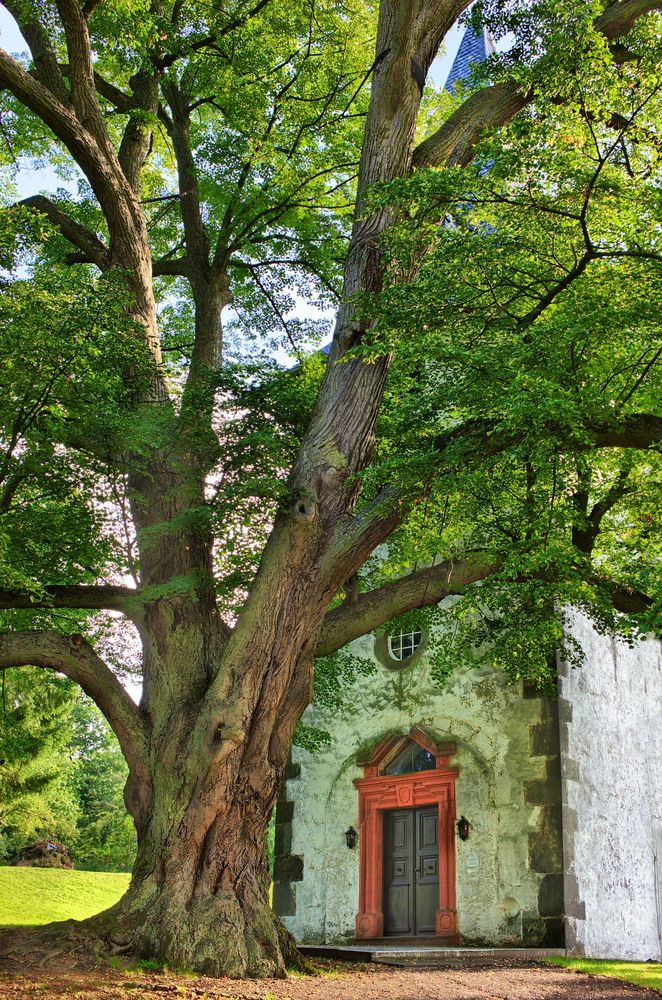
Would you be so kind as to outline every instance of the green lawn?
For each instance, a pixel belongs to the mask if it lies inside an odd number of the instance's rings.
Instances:
[[[589,959],[574,959],[559,957],[551,957],[544,959],[547,963],[585,972],[590,974],[615,977],[639,986],[662,990],[662,963],[643,963],[620,961]]]
[[[82,919],[109,907],[116,902],[127,888],[130,876],[126,874],[51,869],[0,867],[0,927],[43,924],[71,918]]]

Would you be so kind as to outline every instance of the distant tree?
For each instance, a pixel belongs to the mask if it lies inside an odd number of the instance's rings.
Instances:
[[[68,744],[72,737],[71,708],[79,696],[76,688],[67,678],[46,674],[34,668],[5,671],[0,712],[0,851],[5,863],[30,842],[45,836],[53,837],[69,846],[75,835],[78,806],[71,787],[73,766],[68,753]]]
[[[128,871],[132,867],[136,850],[135,827],[124,805],[123,791],[129,771],[116,739],[98,708],[88,699],[82,696],[73,707],[71,714],[72,735],[68,748],[74,763],[72,782],[79,811],[73,857],[77,868],[96,870]]]
[[[99,870],[130,870],[135,856],[135,827],[124,805],[123,793],[128,771],[116,738],[96,706],[67,678],[48,674],[33,668],[5,672],[0,715],[0,849],[4,861],[8,861],[32,840],[50,838],[64,843],[77,867]]]
[[[501,662],[511,642],[527,673],[537,673],[561,635],[556,608],[577,600],[605,626],[620,626],[614,606],[644,628],[659,609],[655,544],[648,529],[662,427],[655,387],[659,369],[659,237],[660,7],[656,0],[477,3],[471,16],[513,33],[514,46],[453,98],[424,88],[430,65],[468,0],[334,4],[326,0],[209,4],[6,0],[31,51],[29,62],[0,51],[6,158],[40,154],[78,186],[78,195],[38,196],[4,210],[0,248],[5,255],[0,480],[3,607],[25,614],[0,636],[0,668],[34,665],[66,673],[97,703],[117,736],[130,772],[124,797],[137,829],[138,851],[128,894],[85,927],[106,944],[207,973],[280,974],[297,954],[269,905],[265,834],[299,718],[310,700],[315,671],[332,701],[340,647],[392,619],[457,594],[455,621],[460,644],[470,653],[470,625],[487,620]],[[82,612],[117,610],[136,626],[143,648],[143,696],[137,707],[101,655]],[[340,302],[329,361],[306,358],[313,326],[289,316],[298,296],[314,306]],[[298,368],[280,373],[266,355],[287,344]],[[379,566],[370,557],[388,538],[390,558]],[[57,619],[61,609],[81,609],[80,621]]]

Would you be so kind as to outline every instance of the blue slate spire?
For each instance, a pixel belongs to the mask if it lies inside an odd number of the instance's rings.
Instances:
[[[462,39],[445,84],[446,88],[450,93],[454,92],[455,84],[467,79],[470,73],[472,64],[484,62],[487,58],[487,49],[484,28],[477,33],[472,26],[468,26]]]

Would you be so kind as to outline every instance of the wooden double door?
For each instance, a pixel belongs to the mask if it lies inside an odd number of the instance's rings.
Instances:
[[[435,935],[435,915],[439,905],[439,847],[438,836],[439,824],[438,807],[434,805],[413,809],[396,809],[384,813],[384,891],[383,895],[384,935]]]

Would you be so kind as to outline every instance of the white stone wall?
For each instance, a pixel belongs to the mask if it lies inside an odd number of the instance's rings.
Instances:
[[[330,730],[333,743],[315,755],[295,748],[293,757],[301,766],[300,777],[286,783],[286,798],[294,803],[291,854],[303,857],[303,881],[295,882],[296,914],[284,917],[285,924],[300,942],[332,942],[354,937],[357,908],[359,849],[348,850],[343,831],[351,825],[358,829],[358,795],[351,781],[364,773],[356,764],[357,749],[374,743],[389,731],[407,732],[412,725],[420,724],[441,739],[455,740],[459,750],[452,762],[460,769],[456,787],[458,816],[464,814],[472,824],[469,841],[456,840],[458,930],[465,939],[496,943],[517,941],[522,935],[522,922],[537,917],[541,875],[529,869],[529,833],[536,828],[540,807],[525,802],[526,783],[545,779],[545,758],[530,755],[530,726],[540,723],[542,700],[523,698],[521,688],[509,687],[502,676],[488,671],[458,671],[441,693],[431,685],[425,656],[410,668],[396,673],[379,665],[375,674],[352,685],[343,711],[328,718],[311,707],[305,720]],[[371,656],[374,639],[368,635],[354,644],[356,653]]]
[[[566,939],[569,950],[592,957],[637,960],[661,960],[662,882],[662,646],[656,641],[640,642],[632,650],[623,643],[596,633],[588,619],[577,613],[571,613],[571,628],[585,650],[586,664],[579,668],[560,667],[560,703],[563,797]]]

